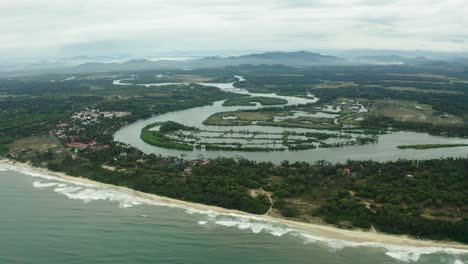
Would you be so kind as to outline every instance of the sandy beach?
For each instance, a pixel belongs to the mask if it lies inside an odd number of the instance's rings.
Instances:
[[[0,160],[0,166],[13,166],[31,171],[33,171],[65,181],[73,183],[90,185],[114,190],[136,197],[158,203],[171,204],[181,208],[203,211],[236,216],[250,217],[258,220],[273,221],[284,224],[299,231],[303,231],[312,235],[320,240],[320,238],[340,241],[365,245],[371,245],[382,244],[382,246],[396,246],[403,247],[452,249],[463,250],[468,250],[468,245],[452,242],[424,240],[403,236],[392,235],[369,231],[340,229],[333,226],[292,221],[287,219],[277,218],[265,215],[255,215],[236,210],[232,210],[219,207],[188,202],[133,190],[128,188],[97,182],[84,178],[74,177],[61,173],[53,172],[46,169],[33,167],[28,164],[15,162],[8,160]]]

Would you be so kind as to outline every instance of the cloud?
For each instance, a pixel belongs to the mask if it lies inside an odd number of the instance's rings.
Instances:
[[[223,0],[174,0],[170,1],[154,0],[79,0],[0,0],[0,54],[10,54],[14,52],[24,54],[73,55],[91,53],[116,53],[138,54],[145,53],[156,54],[177,50],[248,50],[344,49],[359,48],[415,50],[422,49],[445,51],[468,51],[468,44],[464,39],[468,34],[468,8],[464,0],[274,0],[239,1]]]

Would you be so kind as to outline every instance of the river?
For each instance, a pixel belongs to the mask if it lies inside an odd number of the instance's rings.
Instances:
[[[293,162],[298,161],[312,162],[322,160],[333,162],[343,162],[349,159],[358,160],[392,161],[400,159],[430,159],[452,157],[468,157],[468,147],[445,148],[420,150],[406,149],[398,149],[397,146],[402,145],[427,144],[468,144],[468,139],[451,137],[433,136],[426,133],[406,132],[394,132],[379,136],[379,143],[355,146],[348,146],[337,148],[323,148],[295,151],[260,152],[214,151],[199,150],[185,151],[161,148],[147,144],[140,139],[140,133],[142,128],[149,124],[157,122],[172,121],[186,125],[210,130],[223,131],[240,131],[244,130],[264,132],[276,132],[280,133],[284,131],[309,132],[324,132],[324,130],[256,126],[206,126],[201,123],[214,113],[250,109],[255,109],[263,107],[259,105],[253,106],[234,106],[230,107],[222,106],[224,100],[215,102],[211,105],[167,113],[144,120],[137,121],[115,132],[114,139],[137,148],[146,153],[160,154],[164,156],[182,156],[189,159],[225,157],[241,157],[252,160],[261,161],[270,161],[276,163],[286,160]],[[200,85],[216,87],[224,91],[245,95],[271,97],[284,99],[288,101],[288,105],[296,105],[316,102],[320,99],[309,94],[309,98],[289,96],[281,96],[274,94],[265,94],[251,93],[244,89],[235,88],[232,83],[200,83]],[[138,84],[145,87],[154,86],[172,85],[175,83],[159,83],[155,84]],[[113,85],[131,85],[121,80],[116,80]],[[240,76],[235,76],[240,80],[245,80]]]

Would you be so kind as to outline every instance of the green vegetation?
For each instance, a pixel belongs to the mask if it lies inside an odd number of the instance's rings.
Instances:
[[[332,133],[321,133],[315,132],[299,133],[291,131],[286,131],[279,133],[240,131],[227,131],[221,132],[217,131],[201,130],[193,127],[189,127],[172,121],[150,124],[142,129],[140,137],[144,141],[149,144],[165,148],[183,150],[203,149],[217,151],[234,151],[257,152],[283,151],[288,150],[294,151],[321,148],[334,148],[355,145],[361,145],[378,142],[378,136],[371,134],[365,136],[357,134],[353,135],[348,133],[344,134]],[[333,143],[325,143],[324,141],[332,138],[338,140]],[[211,139],[220,139],[225,141],[218,141],[212,142]]]
[[[159,130],[160,132],[164,133],[168,133],[175,132],[181,130],[192,131],[196,131],[197,129],[192,127],[186,126],[176,122],[171,121],[167,121],[162,123],[156,123],[148,125],[153,127],[159,125],[160,125]]]
[[[439,135],[455,137],[464,137],[468,136],[468,127],[465,123],[463,126],[443,125],[439,125],[427,123],[411,122],[405,122],[397,121],[390,117],[380,116],[375,115],[371,115],[361,122],[362,126],[367,129],[382,129],[391,127],[395,129],[402,130],[407,130],[421,132],[426,132],[432,135]]]
[[[186,127],[182,125],[174,122],[168,122],[164,123],[156,123],[145,126],[141,131],[141,135],[140,136],[143,141],[149,144],[156,146],[165,148],[181,150],[185,151],[189,151],[193,150],[193,146],[176,142],[170,138],[165,135],[166,132],[179,130],[181,128]],[[158,125],[161,126],[160,130],[156,131],[151,131],[150,129]],[[161,131],[161,127],[164,130]]]
[[[398,122],[407,123],[433,124],[439,126],[447,125],[458,126],[463,125],[463,122],[462,118],[451,115],[439,113],[433,110],[430,105],[419,104],[415,102],[400,100],[376,100],[372,102],[371,111],[373,115],[389,117]]]
[[[468,146],[468,144],[420,144],[418,145],[402,145],[398,146],[398,148],[403,149],[415,149],[420,150],[438,148],[443,148],[460,147],[464,147]]]
[[[319,129],[336,130],[341,128],[340,124],[335,124],[333,119],[329,118],[309,117],[298,117],[296,118],[289,118],[282,121],[276,122],[262,122],[257,125],[268,126],[282,127],[299,128]]]
[[[387,91],[373,88],[372,93],[366,91],[334,88],[318,90],[326,97],[320,99],[321,105],[301,106],[292,106],[280,108],[272,108],[218,113],[211,116],[203,123],[207,125],[235,126],[256,124],[265,126],[290,127],[333,130],[353,128],[380,131],[384,131],[391,127],[401,130],[408,130],[420,132],[427,132],[434,135],[453,136],[464,137],[468,135],[468,127],[465,122],[468,117],[468,109],[464,110],[466,114],[461,115],[437,110],[435,106],[425,103],[401,99],[393,100]],[[313,116],[317,111],[325,114],[336,115],[335,119],[319,115]],[[366,110],[360,111],[361,104],[365,104]],[[343,97],[342,94],[350,96],[349,98]],[[388,94],[387,98],[381,97]],[[377,99],[369,99],[373,96]],[[294,115],[299,112],[303,114]]]
[[[239,98],[235,98],[226,100],[223,104],[223,106],[251,106],[258,102],[262,105],[282,105],[287,104],[287,100],[282,99],[278,98],[266,97],[243,97]]]
[[[288,109],[260,109],[256,110],[252,110],[234,111],[217,113],[212,115],[202,123],[206,125],[229,126],[254,125],[284,127],[310,128],[313,129],[337,129],[341,127],[333,122],[335,121],[331,118],[312,117],[306,116],[294,117],[293,112]],[[274,120],[279,117],[282,120]]]
[[[268,163],[252,163],[245,161],[234,162],[228,167],[224,161],[219,161],[223,168],[217,167],[226,175],[249,173],[253,175],[269,175],[268,183],[261,187],[266,191],[272,192],[276,206],[284,216],[303,216],[307,215],[323,217],[328,222],[343,226],[347,224],[353,227],[368,228],[372,225],[387,232],[400,234],[405,233],[417,236],[439,239],[449,238],[466,242],[468,226],[467,189],[468,182],[466,178],[468,170],[466,158],[459,160],[438,160],[421,162],[417,168],[408,161],[382,163],[370,162],[350,162],[342,165],[297,163],[291,164],[285,162],[280,166],[274,166],[264,171]],[[205,175],[212,175],[209,170],[204,170]],[[212,166],[216,166],[218,161],[214,161]],[[350,174],[344,172],[346,167]],[[419,225],[423,228],[413,228]]]
[[[272,111],[244,111],[233,111],[217,113],[212,115],[206,120],[202,123],[206,125],[227,126],[231,126],[250,125],[255,122],[273,121],[274,116],[278,115],[279,116],[285,115],[289,114],[283,112],[282,114],[280,110]]]
[[[274,164],[270,162],[257,162],[241,159],[186,160],[144,153],[134,148],[113,141],[113,132],[131,122],[167,112],[211,104],[215,101],[239,97],[215,88],[196,85],[177,85],[154,87],[112,85],[113,77],[105,74],[77,76],[76,80],[51,82],[49,80],[61,80],[64,76],[42,76],[19,79],[0,80],[0,155],[77,176],[178,199],[235,209],[262,215],[271,210],[272,214],[303,221],[323,221],[344,228],[375,228],[379,231],[396,234],[406,234],[422,238],[452,240],[468,244],[468,159],[439,159],[416,162],[401,160],[393,162],[350,161],[340,164],[331,164],[324,161],[311,164],[304,162]],[[320,98],[319,105],[300,106],[232,112],[213,115],[205,122],[217,125],[249,125],[256,121],[260,125],[278,121],[281,126],[324,126],[334,119],[315,113],[336,114],[338,107],[342,108],[332,125],[339,127],[339,133],[296,132],[255,134],[247,131],[212,136],[212,138],[248,139],[252,141],[246,144],[206,143],[205,149],[255,151],[298,150],[319,147],[337,147],[349,144],[364,144],[377,141],[376,135],[389,128],[418,131],[447,136],[468,136],[468,86],[457,80],[468,80],[468,73],[462,68],[451,65],[399,66],[375,66],[296,68],[281,66],[245,66],[192,70],[190,76],[183,76],[187,71],[164,72],[166,80],[205,81],[222,82],[235,81],[232,75],[242,75],[248,80],[235,85],[249,90],[307,97],[309,92]],[[159,131],[152,131],[153,124],[143,128],[141,136],[143,140],[164,147],[187,150],[193,150],[193,144],[175,137],[179,134],[192,140],[197,132],[209,133],[173,122],[160,123]],[[73,113],[87,109],[132,112],[129,116],[106,118],[99,116],[95,121],[71,119]],[[155,72],[145,72],[135,79],[136,84],[155,79]],[[96,145],[81,148],[67,147],[66,143],[96,141]],[[455,146],[451,144],[399,146],[401,147],[424,148]],[[121,79],[130,78],[131,73],[111,73]],[[369,113],[359,111],[357,101],[369,109]],[[61,123],[69,124],[61,129],[56,126]],[[267,144],[278,140],[274,147]],[[261,189],[260,195],[251,195]]]
[[[458,71],[452,64],[442,64],[438,65],[427,65],[423,67],[409,66],[378,66],[328,67],[314,67],[302,69],[295,69],[284,67],[260,67],[244,67],[237,73],[244,76],[247,81],[238,83],[236,85],[254,92],[259,91],[285,95],[306,96],[309,92],[320,98],[319,103],[324,104],[332,103],[339,98],[344,98],[383,102],[387,100],[407,104],[401,106],[410,111],[398,111],[397,104],[378,107],[374,115],[364,116],[365,122],[364,128],[384,129],[388,128],[387,124],[373,122],[384,117],[392,119],[388,124],[395,129],[418,131],[438,135],[467,137],[468,133],[468,86],[466,82],[468,75],[462,66]],[[348,118],[342,121],[355,125],[355,121]],[[411,104],[422,106],[423,109],[411,108]],[[398,117],[397,112],[401,112],[403,118]],[[407,102],[412,102],[408,106]]]
[[[235,209],[257,214],[263,214],[271,207],[267,198],[262,195],[253,197],[248,194],[249,189],[258,187],[260,182],[266,180],[260,175],[250,176],[242,174],[226,176],[220,171],[205,177],[204,172],[212,167],[211,163],[204,165],[192,165],[173,158],[162,158],[155,155],[145,155],[139,151],[123,146],[114,146],[110,149],[104,150],[98,153],[89,151],[81,152],[79,159],[73,159],[68,156],[58,157],[47,161],[48,169],[65,172],[70,175],[84,177],[103,182],[127,187],[144,192],[157,194],[188,201],[201,203]],[[188,175],[183,170],[188,166],[192,166],[193,172]],[[110,170],[103,168],[103,163],[116,169]],[[219,164],[212,168],[218,169]],[[117,159],[112,158],[117,154]]]
[[[88,76],[71,81],[50,82],[51,78],[57,79],[64,78],[63,76],[39,76],[31,80],[0,80],[0,154],[6,154],[14,142],[19,139],[36,135],[47,134],[62,122],[70,122],[70,117],[73,113],[87,109],[98,109],[102,111],[129,111],[132,115],[120,118],[108,119],[101,119],[97,124],[79,125],[84,126],[67,133],[75,141],[87,142],[95,140],[103,144],[111,143],[113,133],[119,128],[131,122],[167,112],[190,108],[209,104],[215,101],[235,97],[236,95],[223,92],[216,88],[195,85],[191,86],[170,86],[156,87],[122,86],[112,85],[112,79],[103,79],[98,75],[94,77]]]
[[[166,74],[164,73],[160,74],[156,74],[153,72],[140,72],[137,76],[133,76],[130,80],[126,80],[125,83],[139,84],[158,83],[190,83],[192,84],[197,83],[212,82],[214,78],[196,74],[176,73],[172,73]]]

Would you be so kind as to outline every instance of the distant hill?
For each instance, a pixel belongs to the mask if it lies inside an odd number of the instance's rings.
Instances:
[[[232,63],[247,64],[281,64],[291,66],[304,66],[327,65],[336,65],[345,64],[348,62],[344,59],[333,56],[323,55],[317,53],[313,53],[304,51],[297,52],[270,52],[258,54],[253,54],[236,57],[231,57],[224,59]]]
[[[461,57],[463,58],[458,58],[455,60],[453,60],[457,63],[463,64],[464,65],[468,65],[468,57]]]
[[[397,53],[393,54],[388,51],[378,54],[377,51],[356,53],[363,56],[346,57],[345,58],[304,51],[296,52],[269,52],[227,57],[208,57],[196,59],[179,60],[167,59],[150,60],[144,59],[136,59],[130,60],[125,57],[94,57],[80,56],[67,59],[63,61],[46,62],[42,63],[22,65],[14,67],[6,65],[0,65],[0,76],[9,76],[51,73],[68,74],[115,72],[119,72],[185,69],[216,68],[229,66],[248,65],[281,65],[293,67],[334,66],[363,65],[400,65],[434,67],[448,67],[452,63],[463,66],[468,64],[468,60],[466,56],[458,57],[448,61],[420,56],[402,56]]]
[[[344,59],[333,56],[323,55],[316,53],[309,52],[303,51],[297,52],[269,52],[258,54],[253,54],[235,57],[231,57],[228,59],[248,59],[271,60],[278,60],[293,59],[303,61],[343,61]]]
[[[396,55],[376,55],[374,56],[367,56],[357,57],[356,59],[362,62],[374,63],[379,64],[404,64],[406,60],[406,58]]]
[[[436,59],[432,59],[425,57],[421,56],[415,57],[404,57],[397,55],[377,55],[375,56],[364,56],[355,58],[358,63],[365,64],[369,64],[392,65],[401,65],[399,64],[418,66],[440,66],[445,65],[449,62],[445,61]]]
[[[350,64],[346,59],[302,51],[297,52],[270,52],[258,54],[252,54],[241,56],[236,56],[224,58],[218,57],[209,57],[200,59],[179,61],[169,60],[152,61],[143,59],[141,60],[132,60],[122,63],[87,63],[66,70],[69,72],[81,73],[84,72],[98,72],[121,71],[148,70],[175,69],[192,69],[218,67],[233,66],[245,64],[256,65],[274,65],[278,64],[289,66],[303,67],[325,65],[343,65]]]

